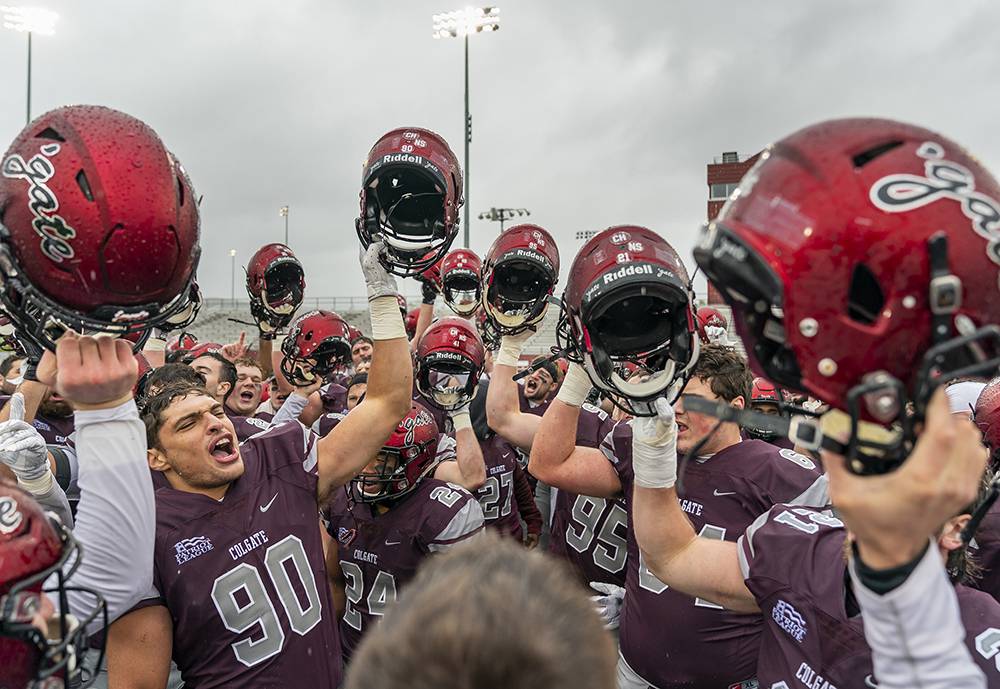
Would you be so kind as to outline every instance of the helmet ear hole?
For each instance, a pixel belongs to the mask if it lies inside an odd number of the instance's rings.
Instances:
[[[53,140],[61,142],[65,142],[65,138],[58,133],[54,128],[50,127],[46,127],[46,128],[37,134],[36,133],[36,138],[46,139]]]
[[[852,320],[867,325],[873,325],[879,317],[885,303],[885,297],[876,277],[872,271],[864,264],[859,263],[855,266],[850,284],[847,303],[848,315]]]
[[[88,201],[93,202],[94,200],[93,194],[84,170],[81,169],[76,176],[76,182],[84,196]]]

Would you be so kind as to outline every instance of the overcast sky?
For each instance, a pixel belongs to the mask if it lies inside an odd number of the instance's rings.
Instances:
[[[705,164],[726,149],[750,153],[803,126],[823,119],[857,115],[894,117],[937,129],[966,146],[995,171],[1000,171],[1000,51],[996,37],[1000,4],[994,0],[809,1],[800,0],[687,2],[660,0],[635,2],[504,0],[499,33],[473,36],[470,49],[474,129],[471,169],[472,247],[483,254],[499,229],[475,216],[493,206],[523,207],[559,241],[565,271],[580,245],[573,233],[623,223],[647,225],[668,239],[687,261],[706,208]],[[431,38],[431,14],[457,8],[439,1],[231,0],[30,0],[60,12],[56,35],[34,39],[33,115],[66,103],[97,103],[121,109],[148,122],[185,164],[203,201],[200,282],[207,296],[229,296],[229,248],[242,266],[259,245],[284,237],[278,206],[290,204],[290,243],[306,267],[309,296],[362,295],[355,231],[361,162],[373,142],[388,129],[411,124],[437,130],[462,155],[462,41]],[[0,142],[5,146],[24,125],[25,36],[0,31]]]

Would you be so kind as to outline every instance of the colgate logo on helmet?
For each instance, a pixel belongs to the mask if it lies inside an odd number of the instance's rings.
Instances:
[[[55,168],[49,158],[56,155],[60,150],[60,145],[56,143],[41,145],[40,152],[26,162],[19,154],[13,154],[3,161],[2,175],[11,179],[22,179],[28,182],[29,207],[34,216],[32,227],[41,239],[41,250],[48,258],[57,263],[73,258],[75,253],[68,241],[76,237],[76,231],[66,223],[65,219],[56,213],[59,208],[59,201],[46,183],[55,175]]]
[[[23,520],[23,516],[19,510],[17,504],[12,497],[2,497],[0,500],[0,533],[7,534],[13,533],[21,524]]]
[[[925,177],[909,174],[896,174],[888,175],[876,181],[869,191],[869,198],[875,206],[886,212],[899,213],[917,209],[942,199],[958,200],[964,213],[971,221],[972,230],[988,241],[987,255],[994,262],[1000,265],[1000,202],[975,190],[975,177],[966,167],[946,159],[943,146],[935,142],[925,142],[917,149],[917,155],[925,159]]]

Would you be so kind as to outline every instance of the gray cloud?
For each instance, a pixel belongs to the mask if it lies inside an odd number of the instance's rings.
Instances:
[[[568,267],[577,248],[573,232],[624,223],[645,224],[667,237],[686,259],[705,213],[705,164],[724,149],[750,152],[810,122],[841,116],[876,115],[905,119],[939,130],[966,145],[995,170],[1000,159],[1000,141],[994,136],[1000,59],[991,31],[1000,23],[1000,6],[986,0],[944,4],[931,0],[798,2],[790,0],[702,3],[509,0],[501,4],[503,27],[498,34],[475,36],[471,48],[474,129],[471,197],[473,248],[485,252],[498,227],[474,217],[491,206],[528,207],[534,221],[554,231]],[[184,162],[204,199],[201,283],[210,296],[229,295],[228,249],[236,247],[241,265],[260,244],[283,237],[278,206],[291,204],[291,244],[305,262],[311,296],[362,294],[354,231],[361,160],[378,135],[396,126],[413,123],[440,131],[461,157],[462,42],[430,38],[431,13],[453,9],[447,2],[239,2],[235,0],[161,2],[52,0],[46,4],[61,14],[56,36],[35,39],[34,113],[66,103],[93,102],[120,108],[149,122]],[[5,88],[0,93],[0,141],[10,141],[23,125],[24,38],[5,31],[0,36]]]

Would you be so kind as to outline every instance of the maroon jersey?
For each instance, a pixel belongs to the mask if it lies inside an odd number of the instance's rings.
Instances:
[[[154,582],[158,597],[149,602],[167,606],[174,625],[173,658],[181,670],[187,689],[230,686],[263,687],[338,687],[342,671],[338,625],[327,581],[316,502],[317,478],[306,470],[316,463],[314,437],[298,423],[286,423],[240,445],[246,472],[232,484],[222,502],[200,494],[177,491],[161,484],[156,491],[157,525]]]
[[[629,531],[626,593],[620,626],[620,650],[627,664],[643,679],[661,689],[676,687],[713,689],[738,684],[754,678],[761,628],[761,616],[736,613],[704,600],[696,599],[669,588],[649,572],[641,561],[634,535]],[[680,504],[697,532],[703,537],[735,541],[756,517],[778,503],[827,504],[826,481],[813,461],[788,450],[780,450],[760,440],[738,442],[707,459],[688,461],[681,479]],[[628,422],[619,423],[600,446],[613,465],[621,481],[628,514],[632,509],[632,429]]]
[[[993,504],[985,516],[976,532],[970,547],[975,561],[982,569],[982,576],[970,584],[975,588],[985,592],[1000,600],[1000,501]]]
[[[345,412],[347,407],[346,401],[347,395],[347,388],[337,383],[329,383],[320,388],[320,397],[324,414],[325,413]]]
[[[756,677],[762,687],[783,686],[794,689],[828,686],[840,689],[863,689],[872,675],[870,652],[864,637],[859,610],[847,608],[847,585],[844,549],[846,533],[842,522],[822,510],[790,505],[778,505],[759,517],[738,540],[740,564],[746,584],[760,606],[763,626]]]
[[[312,430],[321,437],[324,437],[332,431],[347,414],[338,412],[325,413],[313,423]]]
[[[551,403],[552,399],[547,399],[539,403],[530,402],[524,395],[524,389],[523,385],[518,385],[519,410],[523,413],[527,413],[539,416],[543,416],[545,412]]]
[[[479,504],[469,492],[456,485],[427,477],[409,494],[380,514],[376,506],[349,502],[346,491],[336,491],[329,509],[328,532],[338,542],[340,563],[345,580],[346,606],[341,623],[341,635],[345,662],[350,658],[364,634],[384,612],[386,606],[395,600],[399,589],[411,580],[425,557],[465,540],[483,529],[483,514]]]
[[[864,689],[877,686],[872,667],[870,650],[863,635],[863,617],[847,593],[849,586],[844,555],[846,533],[842,522],[821,509],[779,504],[758,518],[738,541],[740,564],[746,583],[760,607],[764,624],[756,677],[761,687]],[[987,677],[987,687],[1000,689],[1000,674],[996,658],[1000,649],[1000,604],[988,594],[958,584],[956,592],[970,654]]]
[[[489,440],[479,442],[487,474],[486,482],[474,494],[482,509],[486,527],[512,537],[519,541],[524,540],[520,513],[515,493],[515,480],[516,472],[520,471],[517,454],[513,447],[498,435],[494,434]]]
[[[594,581],[624,586],[627,554],[628,521],[624,499],[606,500],[602,498],[579,495],[555,488],[555,499],[550,530],[549,552],[566,560],[585,586]],[[601,442],[614,427],[615,423],[603,410],[591,405],[584,405],[580,414],[577,431],[576,446],[599,447]]]
[[[45,440],[46,444],[60,445],[64,446],[68,444],[68,440],[74,431],[74,419],[72,414],[65,417],[53,417],[37,414],[32,424],[39,433]]]
[[[262,432],[270,427],[270,422],[256,417],[248,417],[237,414],[224,405],[225,414],[233,424],[237,438],[240,443],[244,442],[252,436]]]

